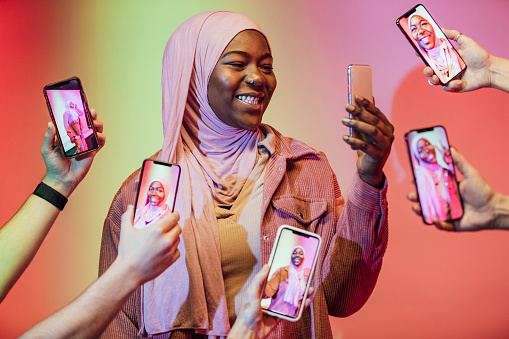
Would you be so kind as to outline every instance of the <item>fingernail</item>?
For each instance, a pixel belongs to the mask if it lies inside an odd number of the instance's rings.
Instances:
[[[349,136],[345,135],[342,137],[344,141],[348,141],[349,140]]]
[[[349,126],[351,125],[351,120],[347,118],[343,118],[342,121],[343,124]]]

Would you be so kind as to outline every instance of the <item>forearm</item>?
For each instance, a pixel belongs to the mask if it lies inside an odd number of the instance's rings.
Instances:
[[[0,229],[0,266],[0,303],[3,299],[25,270],[32,260],[57,217],[60,211],[53,205],[38,196],[31,195],[20,209],[11,220]]]
[[[121,263],[117,259],[105,273],[76,299],[71,303],[59,311],[35,326],[31,329],[21,336],[21,338],[98,338],[112,320],[117,314],[133,291],[140,286],[140,282],[136,276],[133,276],[132,271]]]
[[[366,303],[374,288],[381,268],[382,260],[387,244],[388,225],[387,218],[386,187],[382,190],[378,190],[368,187],[366,183],[361,183],[360,179],[356,179],[351,188],[347,202],[340,217],[337,232],[330,245],[326,259],[328,265],[323,272],[327,275],[323,278],[323,287],[330,315],[341,317],[349,316],[359,310]]]
[[[337,226],[337,231],[339,236],[347,240],[352,241],[358,244],[362,250],[364,259],[366,263],[371,263],[374,269],[379,264],[378,261],[383,255],[387,244],[387,218],[388,212],[387,197],[387,180],[384,181],[384,187],[381,189],[377,189],[366,183],[356,176],[353,182]]]
[[[492,60],[490,69],[491,83],[491,87],[496,88],[505,92],[509,93],[509,60],[499,57],[491,56]]]
[[[495,213],[494,220],[490,228],[495,229],[509,230],[509,196],[499,194],[496,200],[495,209]]]

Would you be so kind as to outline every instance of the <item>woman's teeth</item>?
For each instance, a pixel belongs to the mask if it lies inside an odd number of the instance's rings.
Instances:
[[[259,97],[247,96],[238,96],[237,98],[242,101],[250,104],[254,104],[255,105],[259,103]]]

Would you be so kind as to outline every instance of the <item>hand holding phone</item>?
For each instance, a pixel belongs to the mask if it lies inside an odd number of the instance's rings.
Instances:
[[[448,140],[445,128],[441,126],[434,126],[434,127],[412,130],[405,134],[405,139],[422,212],[423,221],[427,224],[433,224],[433,220],[446,221],[451,221],[459,219],[463,216],[463,208]]]
[[[397,19],[396,24],[407,38],[426,65],[432,68],[439,79],[441,84],[445,85],[454,79],[459,78],[466,69],[466,64],[448,39],[423,5],[418,4]]]
[[[57,129],[57,137],[65,155],[68,158],[76,157],[85,153],[92,152],[99,149],[100,145],[80,79],[77,77],[73,77],[59,82],[46,85],[43,90],[49,112],[53,122]]]
[[[321,244],[321,238],[319,235],[287,225],[281,225],[278,230],[275,241],[269,261],[271,267],[265,287],[262,296],[261,305],[263,312],[273,316],[292,321],[299,320],[305,307],[305,297],[308,292]]]
[[[134,218],[133,223],[134,227],[140,229],[147,227],[166,215],[173,212],[177,193],[180,174],[180,167],[179,165],[151,159],[145,159],[142,166],[136,201]]]

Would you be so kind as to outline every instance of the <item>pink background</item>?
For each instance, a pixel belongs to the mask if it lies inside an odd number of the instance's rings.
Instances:
[[[213,9],[228,9],[249,15],[264,29],[273,50],[278,86],[263,120],[285,134],[297,138],[326,153],[336,173],[343,192],[347,194],[355,169],[356,156],[340,138],[349,132],[339,121],[346,116],[347,88],[346,71],[349,64],[370,64],[373,69],[373,91],[377,106],[389,117],[396,128],[394,145],[385,170],[389,183],[390,236],[389,244],[377,286],[367,304],[354,315],[343,319],[331,318],[334,338],[504,338],[509,336],[509,269],[507,264],[509,232],[489,231],[467,234],[446,233],[425,225],[411,210],[406,196],[413,186],[403,136],[407,130],[441,124],[447,128],[450,142],[471,161],[497,190],[509,194],[508,166],[506,140],[509,121],[509,95],[490,89],[464,94],[451,94],[429,85],[422,74],[423,64],[394,23],[397,18],[416,4],[412,1],[264,0],[253,2],[226,1],[126,1],[0,0],[0,127],[0,157],[2,161],[0,180],[0,225],[8,221],[40,181],[45,171],[40,149],[49,117],[42,93],[43,85],[75,75],[81,78],[91,108],[95,108],[105,125],[106,145],[99,153],[89,174],[74,193],[30,266],[0,306],[0,337],[13,338],[71,301],[96,279],[102,226],[111,201],[124,179],[141,165],[142,160],[155,153],[162,145],[160,81],[162,52],[171,32],[184,20],[197,12]],[[504,38],[509,2],[502,0],[430,0],[425,5],[439,24],[472,37],[494,55],[509,57],[509,46]],[[84,216],[78,222],[74,215]]]

